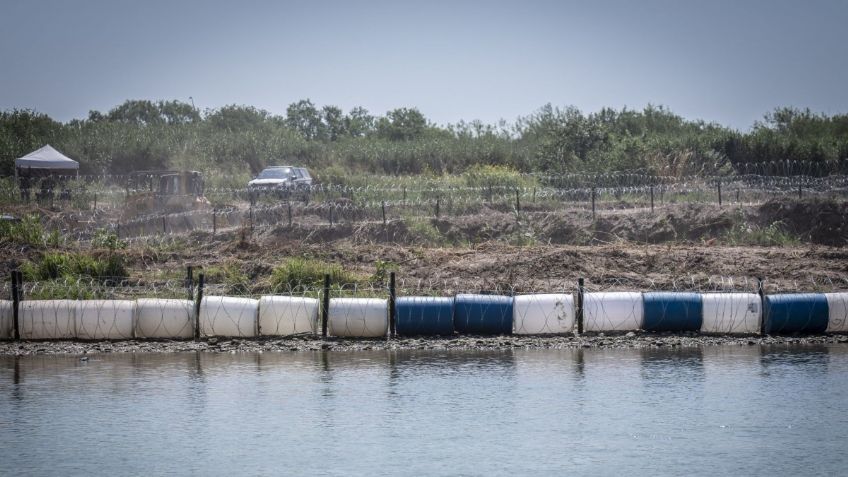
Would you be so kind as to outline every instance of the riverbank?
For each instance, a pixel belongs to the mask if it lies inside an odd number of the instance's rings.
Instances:
[[[471,336],[436,338],[431,337],[380,339],[351,339],[302,336],[279,338],[244,339],[212,338],[196,341],[151,341],[141,340],[85,342],[75,341],[12,341],[0,342],[0,355],[14,356],[71,354],[76,355],[86,355],[108,353],[168,353],[198,351],[213,353],[327,351],[406,350],[489,350],[534,349],[613,348],[661,348],[723,346],[750,346],[848,344],[848,335],[764,336],[715,336],[691,334],[642,333],[629,333],[617,335],[598,334],[575,336],[499,336],[495,337]]]

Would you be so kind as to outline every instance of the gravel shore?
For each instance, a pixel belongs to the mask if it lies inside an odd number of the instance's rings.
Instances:
[[[206,338],[199,341],[179,341],[175,340],[155,341],[138,340],[81,342],[77,341],[0,341],[0,354],[9,356],[65,354],[79,355],[105,353],[163,353],[197,351],[216,353],[308,351],[407,350],[486,350],[531,349],[608,348],[665,348],[710,346],[815,345],[848,343],[848,335],[762,336],[714,336],[693,334],[632,333],[613,335],[596,334],[575,336],[483,336],[398,338],[386,339],[363,339],[323,338],[311,336],[300,336],[281,338]]]

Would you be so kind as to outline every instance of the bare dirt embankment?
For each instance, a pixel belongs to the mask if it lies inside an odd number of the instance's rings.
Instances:
[[[214,267],[226,263],[246,277],[254,292],[261,292],[275,266],[290,257],[310,257],[337,264],[363,277],[373,276],[378,262],[388,263],[405,283],[441,288],[536,290],[571,288],[580,276],[596,287],[620,286],[635,289],[687,287],[685,282],[717,280],[729,276],[738,282],[763,277],[776,290],[797,291],[848,288],[848,201],[775,201],[756,206],[719,206],[694,204],[666,206],[653,212],[642,209],[599,212],[594,222],[587,211],[524,210],[517,215],[514,211],[486,209],[475,215],[409,220],[391,220],[387,223],[353,222],[330,225],[318,218],[295,223],[255,228],[233,227],[214,234],[204,230],[173,235],[166,239],[131,241],[124,253],[131,278],[179,277],[187,265]],[[0,271],[5,275],[24,260],[33,259],[46,251],[4,244]],[[95,254],[84,245],[68,242],[61,249]]]

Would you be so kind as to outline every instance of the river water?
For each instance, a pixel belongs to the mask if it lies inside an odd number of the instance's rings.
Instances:
[[[848,451],[848,345],[790,347],[723,346],[669,350],[594,350],[470,352],[385,351],[224,354],[211,353],[99,355],[82,362],[79,357],[0,357],[0,475],[56,475],[234,475],[562,475],[568,473],[601,475],[644,474],[671,475],[844,475]]]

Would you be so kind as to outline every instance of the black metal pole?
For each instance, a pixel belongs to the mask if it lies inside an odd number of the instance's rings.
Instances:
[[[533,202],[535,205],[536,201],[536,187],[533,187],[532,203]]]
[[[390,336],[397,336],[396,315],[396,276],[395,272],[390,272],[389,281],[389,314]]]
[[[595,220],[596,210],[596,204],[595,206],[596,198],[596,189],[593,187],[591,190],[591,195],[592,215],[592,219]]]
[[[197,293],[195,303],[195,325],[194,336],[197,341],[200,337],[200,315],[201,303],[203,299],[204,290],[205,282],[205,274],[201,272],[198,277],[198,282]]]
[[[802,185],[799,184],[798,189],[798,197],[800,201],[802,198]]]
[[[12,290],[11,288],[13,312],[13,337],[16,341],[20,339],[19,310],[20,299],[19,286],[19,271],[13,270],[11,273],[11,282]]]
[[[167,220],[166,216],[163,216],[162,219],[162,233],[165,234],[167,233]]]
[[[94,204],[93,208],[96,212],[97,206],[97,194],[95,191],[94,196]]]
[[[516,201],[515,199],[516,208],[516,212],[519,212],[520,214],[520,194],[518,189],[516,189],[515,193]]]
[[[292,210],[291,201],[287,201],[287,211],[288,227],[291,228],[292,226]]]
[[[722,206],[722,199],[721,184],[721,180],[717,181],[718,201],[719,206]]]
[[[578,282],[577,307],[576,308],[576,317],[578,334],[582,334],[584,327],[584,306],[583,302],[584,296],[584,279],[579,277]]]
[[[382,201],[381,205],[382,219],[383,225],[385,226],[387,222],[386,221],[386,206],[385,201]]]
[[[216,235],[217,231],[217,210],[213,208],[212,214],[213,236]]]
[[[757,291],[760,298],[761,315],[760,326],[760,334],[763,335],[765,334],[765,301],[763,285],[763,279],[759,277],[757,279]]]
[[[440,214],[440,199],[441,198],[437,197],[435,207],[435,217],[438,218],[439,218]]]
[[[322,333],[322,337],[327,338],[328,322],[329,309],[330,295],[330,274],[325,274],[324,279],[324,284],[322,300],[323,304],[322,309],[322,317],[321,321]]]

